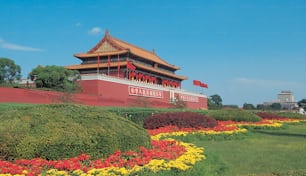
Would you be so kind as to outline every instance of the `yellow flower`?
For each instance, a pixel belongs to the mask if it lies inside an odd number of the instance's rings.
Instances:
[[[51,169],[47,171],[46,174],[48,176],[56,176],[54,175],[59,176],[69,176],[69,173],[65,171],[60,171],[56,169]]]

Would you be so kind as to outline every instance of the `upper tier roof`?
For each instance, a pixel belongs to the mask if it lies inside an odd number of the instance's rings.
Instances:
[[[151,52],[121,40],[110,36],[108,31],[107,30],[104,36],[97,45],[93,47],[89,52],[76,54],[74,56],[78,58],[82,58],[97,57],[98,55],[103,56],[121,54],[127,53],[131,53],[142,58],[167,67],[171,68],[175,70],[179,70],[181,68],[174,65],[168,63],[156,55],[155,52]]]

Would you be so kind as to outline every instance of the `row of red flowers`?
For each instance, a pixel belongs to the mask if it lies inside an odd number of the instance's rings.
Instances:
[[[218,121],[218,125],[212,128],[200,128],[202,127],[196,128],[179,128],[176,126],[172,126],[162,127],[157,129],[151,130],[147,130],[150,135],[153,136],[162,133],[169,133],[182,131],[185,132],[195,132],[200,130],[211,131],[209,130],[216,131],[229,131],[238,130],[237,122],[231,121]]]
[[[139,147],[139,152],[130,151],[124,152],[118,151],[111,155],[107,158],[103,160],[91,160],[89,155],[83,154],[76,157],[64,160],[49,161],[44,159],[39,158],[35,158],[30,160],[21,159],[13,162],[5,161],[0,161],[0,173],[15,174],[25,174],[24,171],[27,171],[27,175],[37,175],[44,171],[52,168],[60,170],[72,171],[77,170],[81,170],[85,172],[93,168],[97,169],[109,167],[122,167],[131,168],[137,165],[142,166],[148,163],[153,159],[157,159],[172,160],[180,156],[185,152],[185,147],[178,145],[176,141],[170,141],[164,140],[162,141],[152,141],[152,149],[148,149],[143,147]]]

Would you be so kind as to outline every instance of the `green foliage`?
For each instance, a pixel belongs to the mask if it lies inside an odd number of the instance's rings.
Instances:
[[[94,107],[90,107],[75,105],[59,104],[57,105],[40,105],[17,108],[17,110],[8,110],[4,113],[0,114],[0,159],[11,160],[19,158],[30,159],[30,158],[39,157],[47,159],[61,159],[73,157],[83,153],[88,153],[94,158],[103,158],[113,153],[118,150],[124,151],[131,150],[137,150],[139,146],[150,147],[151,143],[149,136],[143,128],[128,120],[106,111]]]
[[[244,103],[243,105],[243,109],[248,110],[254,110],[255,108],[256,107],[252,104],[248,103]]]
[[[11,83],[15,80],[20,80],[21,76],[21,68],[18,64],[17,66],[14,61],[10,59],[6,58],[0,58],[0,84],[3,83]]]
[[[78,88],[77,84],[75,84],[75,81],[80,78],[80,74],[76,71],[65,69],[64,67],[56,66],[52,65],[54,66],[48,66],[42,67],[44,66],[38,66],[34,69],[32,71],[29,75],[30,76],[33,81],[34,79],[37,88],[46,88],[53,89],[59,91],[72,92],[77,90]]]
[[[259,110],[265,110],[266,109],[264,104],[257,104],[256,109]]]
[[[304,108],[306,108],[306,99],[301,99],[303,100],[298,101],[298,106]]]
[[[273,112],[280,116],[288,118],[301,118],[305,119],[306,117],[306,116],[298,113],[288,112]]]
[[[217,94],[215,94],[211,96],[208,98],[208,108],[211,109],[221,109],[222,107],[222,98]]]
[[[207,114],[207,115],[216,119],[217,120],[224,120],[241,121],[248,121],[252,122],[259,121],[262,119],[250,111],[240,110],[230,109],[232,110],[214,110],[204,111],[203,113]]]
[[[281,104],[279,103],[273,103],[271,106],[272,110],[281,110]]]
[[[239,109],[239,106],[237,105],[223,105],[223,109]]]

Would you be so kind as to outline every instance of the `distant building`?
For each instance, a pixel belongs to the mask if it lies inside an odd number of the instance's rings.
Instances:
[[[287,110],[291,110],[297,107],[297,104],[294,99],[294,95],[293,92],[287,90],[285,91],[281,91],[277,96],[277,100],[266,102],[263,103],[264,106],[270,106],[275,103],[279,103],[281,105],[281,109]]]
[[[291,110],[297,106],[297,103],[294,101],[294,97],[293,92],[289,91],[280,91],[282,92],[278,94],[278,101],[281,105],[282,110],[283,109],[286,109]]]
[[[278,101],[281,103],[290,103],[294,102],[294,96],[292,92],[290,91],[280,91],[282,92],[278,94]]]

